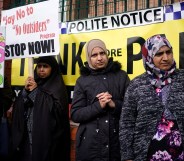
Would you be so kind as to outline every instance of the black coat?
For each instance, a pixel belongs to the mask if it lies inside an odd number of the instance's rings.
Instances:
[[[60,105],[53,101],[52,96],[45,92],[38,88],[35,100],[33,115],[33,119],[32,140],[33,140],[32,147],[32,153],[33,161],[69,161],[69,147],[70,145],[68,137],[70,137],[68,126],[68,120],[66,117],[64,110],[60,106]],[[26,127],[25,129],[26,123],[24,114],[25,112],[25,108],[23,100],[20,96],[14,104],[13,118],[12,125],[12,130],[13,152],[16,157],[17,161],[21,160],[25,146],[23,142],[25,141]]]
[[[77,132],[76,139],[76,161],[120,161],[119,133],[119,122],[120,114],[122,106],[123,99],[126,88],[128,86],[129,80],[128,76],[125,71],[121,70],[121,66],[118,62],[114,62],[110,59],[107,67],[105,70],[99,71],[91,70],[88,66],[81,69],[81,75],[78,79],[75,86],[74,92],[74,96],[72,102],[71,117],[73,121],[80,124]],[[113,100],[115,103],[115,109],[111,109],[108,107],[102,109],[98,100],[96,97],[96,95],[102,92],[108,92],[113,96]]]
[[[36,72],[34,77],[37,83],[38,87],[32,91],[28,93],[24,88],[16,100],[14,104],[13,112],[12,129],[12,136],[13,152],[15,156],[12,161],[70,161],[70,128],[68,110],[68,105],[66,88],[60,73],[59,72],[59,67],[56,61],[53,57],[48,56],[38,59],[42,62],[50,63],[52,68],[52,72],[50,76],[44,79],[39,78]],[[31,155],[31,150],[32,152],[32,158]],[[32,148],[29,146],[32,145]]]
[[[5,77],[4,82],[4,87],[2,88],[0,88],[0,119],[3,115],[7,116],[5,115],[7,111],[10,107],[12,103],[12,101],[14,97],[14,95],[13,90],[12,90],[10,85],[9,84],[7,77]]]

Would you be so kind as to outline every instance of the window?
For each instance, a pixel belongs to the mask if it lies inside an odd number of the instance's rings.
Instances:
[[[171,4],[173,3],[183,1],[181,0],[60,0],[59,3],[59,13],[61,21],[61,22],[78,20],[83,19],[90,18],[107,15],[126,12],[156,7]],[[36,3],[41,2],[46,0],[4,0],[4,3],[6,2],[6,7],[2,7],[7,9],[24,5],[32,3]],[[0,2],[2,5],[3,1],[3,0],[1,1]]]

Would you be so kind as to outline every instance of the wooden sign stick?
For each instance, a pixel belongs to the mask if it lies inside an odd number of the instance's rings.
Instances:
[[[35,77],[34,76],[34,62],[32,61],[34,61],[33,57],[29,57],[31,58],[28,58],[28,72],[29,76]]]

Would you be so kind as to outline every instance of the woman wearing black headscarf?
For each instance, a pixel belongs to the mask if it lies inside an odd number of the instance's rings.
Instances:
[[[14,104],[13,112],[12,131],[12,144],[14,155],[13,160],[22,161],[69,161],[70,155],[70,130],[68,114],[68,109],[67,92],[63,80],[59,71],[59,67],[55,58],[51,56],[38,58],[36,67],[34,73],[34,77],[28,77],[25,82],[25,87],[22,91],[20,95],[17,99]]]

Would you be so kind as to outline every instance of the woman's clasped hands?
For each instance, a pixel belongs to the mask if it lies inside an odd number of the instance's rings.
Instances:
[[[108,92],[104,92],[100,93],[96,96],[98,99],[100,103],[101,107],[101,108],[105,108],[107,104],[110,108],[114,108],[115,106],[115,104],[113,100],[112,99],[112,95]]]

